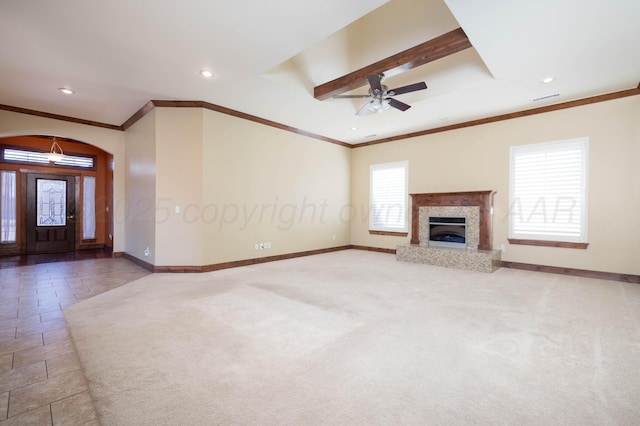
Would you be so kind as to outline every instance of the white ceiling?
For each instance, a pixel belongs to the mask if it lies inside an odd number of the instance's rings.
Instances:
[[[339,0],[203,1],[111,0],[102,2],[81,0],[0,0],[0,104],[115,125],[121,125],[149,100],[202,100],[344,142],[356,143],[637,87],[640,78],[640,0],[535,0]],[[430,89],[397,97],[412,106],[407,112],[393,110],[361,117],[354,115],[366,100],[336,99],[314,100],[312,88],[458,28],[462,27],[474,47],[387,79],[390,88],[425,80]],[[197,72],[209,67],[217,76],[206,81]],[[60,94],[59,87],[69,87],[77,92],[72,96]],[[539,83],[546,75],[557,77],[550,85]],[[557,94],[546,100],[534,103],[533,99]],[[367,93],[366,87],[349,93]]]

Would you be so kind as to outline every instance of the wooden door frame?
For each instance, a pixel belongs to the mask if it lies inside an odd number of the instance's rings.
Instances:
[[[20,222],[19,232],[21,237],[20,240],[19,249],[21,254],[27,254],[27,187],[28,183],[27,174],[34,174],[56,176],[72,176],[75,181],[75,186],[74,191],[76,216],[78,216],[78,211],[82,211],[82,206],[80,194],[80,182],[81,174],[79,173],[56,171],[48,171],[44,172],[41,170],[28,169],[20,168],[20,209],[23,213],[23,218]],[[79,239],[78,234],[80,221],[74,220],[74,234],[73,251],[79,250]]]

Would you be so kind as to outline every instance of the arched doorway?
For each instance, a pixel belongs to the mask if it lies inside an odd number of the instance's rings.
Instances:
[[[75,251],[100,248],[113,249],[113,188],[112,155],[92,145],[66,138],[56,137],[56,141],[64,151],[64,159],[57,162],[48,161],[44,155],[50,151],[54,137],[47,135],[32,135],[0,138],[0,255],[9,255]]]

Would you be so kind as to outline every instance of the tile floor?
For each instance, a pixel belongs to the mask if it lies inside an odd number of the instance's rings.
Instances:
[[[63,317],[62,309],[69,305],[117,287],[146,275],[150,272],[122,258],[95,258],[95,259],[21,265],[0,262],[0,426],[15,425],[98,425],[99,423],[78,358]]]

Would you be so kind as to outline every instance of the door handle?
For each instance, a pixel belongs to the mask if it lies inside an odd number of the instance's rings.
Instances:
[[[75,215],[71,214],[72,215],[68,215],[67,218],[68,219],[73,220],[75,219]]]

